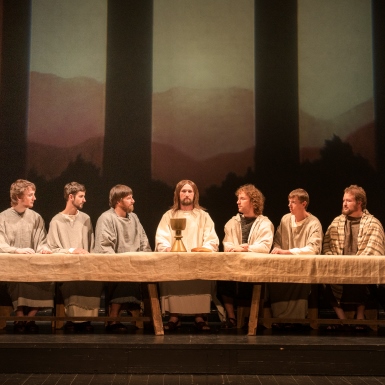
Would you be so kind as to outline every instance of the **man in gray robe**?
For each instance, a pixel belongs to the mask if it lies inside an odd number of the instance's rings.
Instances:
[[[272,254],[291,255],[311,255],[320,254],[322,246],[323,233],[321,224],[317,218],[307,211],[309,203],[309,195],[304,189],[296,189],[291,192],[288,197],[290,213],[283,216],[274,237]],[[267,285],[271,306],[272,313],[274,318],[306,318],[308,309],[308,297],[310,293],[310,284],[275,283]],[[293,326],[291,323],[284,325],[289,328]],[[276,327],[283,327],[277,323]]]
[[[95,234],[95,243],[94,252],[112,254],[130,252],[150,252],[151,250],[147,236],[136,214],[133,213],[134,205],[133,193],[130,187],[123,185],[116,185],[110,190],[109,201],[110,209],[103,213],[99,218],[96,225]],[[128,303],[132,303],[141,304],[140,284],[133,282],[120,282],[110,287],[110,308],[109,313],[111,317],[118,317],[123,304]],[[113,321],[107,324],[106,331],[114,333],[123,333],[127,332],[127,327],[121,323]]]
[[[52,253],[46,242],[46,232],[44,222],[42,218],[39,214],[32,210],[36,197],[35,195],[36,187],[33,183],[23,179],[19,179],[12,184],[10,189],[11,207],[0,213],[0,252],[4,253],[25,254],[33,254],[37,253],[48,254]],[[46,282],[40,283],[30,282],[26,283],[20,282],[12,282],[7,284],[7,289],[12,301],[15,313],[17,317],[27,316],[31,317],[36,315],[39,309],[53,307],[54,289],[54,283]],[[34,321],[18,321],[14,323],[14,333],[38,333],[38,327]]]
[[[86,214],[80,211],[86,201],[85,197],[86,191],[85,186],[76,182],[72,182],[65,185],[64,190],[64,198],[66,202],[66,206],[64,210],[52,218],[48,232],[47,241],[48,245],[54,253],[77,254],[87,254],[92,250],[94,243],[94,236],[93,229],[90,217]],[[76,317],[97,317],[100,306],[100,298],[103,287],[103,283],[99,282],[91,282],[74,281],[61,283],[60,286],[64,301],[66,315]],[[79,321],[75,322],[67,321],[64,327],[65,332],[93,332],[93,328],[90,321]]]

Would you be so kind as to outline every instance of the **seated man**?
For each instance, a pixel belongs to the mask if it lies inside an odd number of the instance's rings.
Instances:
[[[110,209],[102,214],[97,221],[95,233],[95,243],[94,252],[111,254],[129,252],[150,252],[151,248],[149,244],[147,236],[136,214],[133,213],[134,205],[133,193],[130,187],[123,185],[116,185],[110,190],[109,201]],[[109,315],[113,317],[117,317],[123,304],[130,303],[141,304],[140,295],[140,284],[135,282],[120,282],[115,284],[113,290],[110,294],[111,298]],[[127,333],[127,327],[119,322],[113,321],[108,323],[105,331],[115,333]]]
[[[328,255],[384,255],[384,231],[380,222],[366,210],[367,201],[366,194],[363,188],[356,185],[351,185],[345,189],[342,204],[342,214],[334,219],[328,228],[326,232],[323,244],[323,254]],[[365,319],[364,312],[369,293],[367,285],[337,285],[335,284],[326,286],[327,295],[339,319],[346,319],[345,313],[342,307],[343,302],[356,305],[356,318],[361,320]],[[341,328],[339,325],[330,325],[327,329],[332,330]],[[358,325],[355,330],[359,331],[367,329],[364,325]]]
[[[217,251],[219,242],[212,219],[199,204],[199,193],[196,184],[190,180],[181,180],[176,186],[174,193],[174,206],[164,214],[158,226],[156,233],[156,251],[166,252],[170,251],[174,240],[175,233],[172,229],[170,223],[172,218],[186,218],[186,227],[183,231],[183,242],[188,252],[196,248],[203,248],[209,251]],[[197,280],[184,281],[162,282],[159,285],[162,310],[163,314],[167,313],[170,315],[169,320],[164,326],[164,330],[169,331],[175,331],[180,325],[180,318],[182,314],[195,316],[194,326],[200,331],[209,331],[210,327],[204,317],[210,310],[212,295],[215,291],[215,282],[211,281]]]
[[[88,254],[94,245],[94,236],[93,229],[90,217],[86,214],[80,211],[86,201],[85,197],[86,191],[85,186],[76,182],[72,182],[65,185],[64,190],[64,198],[66,201],[66,206],[64,210],[55,216],[51,221],[48,233],[47,240],[48,245],[54,253],[77,254]],[[90,282],[73,281],[71,282],[64,282],[59,285],[63,296],[66,315],[74,317],[97,317],[100,306],[100,298],[103,287],[103,283],[99,282]],[[64,327],[65,332],[93,332],[93,328],[89,321],[81,321],[75,322],[67,321]]]
[[[239,213],[227,222],[224,229],[225,235],[223,242],[225,252],[246,252],[269,253],[273,242],[274,226],[268,218],[262,215],[264,206],[264,196],[255,186],[248,184],[239,188],[236,192],[238,209]],[[235,318],[234,307],[234,299],[236,295],[237,282],[232,281],[218,281],[218,294],[222,297],[228,318],[222,327],[229,328],[235,327],[237,323]],[[244,292],[248,292],[248,297],[251,297],[252,284],[248,283],[238,283],[238,287]]]
[[[273,248],[270,254],[295,255],[309,255],[320,254],[322,243],[323,233],[321,224],[317,218],[307,211],[309,203],[309,195],[304,189],[295,189],[288,195],[290,213],[283,216],[274,237]],[[272,313],[274,318],[306,318],[308,310],[308,298],[311,286],[310,284],[285,283],[273,283],[267,285],[268,293],[270,300]],[[278,323],[275,327],[281,327]],[[294,326],[289,323],[288,327]]]
[[[27,254],[32,254],[36,253],[49,254],[53,253],[48,247],[46,241],[46,232],[44,222],[41,216],[31,209],[34,205],[36,188],[33,183],[23,179],[19,179],[11,185],[10,191],[11,207],[0,213],[0,252],[4,253]],[[11,297],[16,316],[20,317],[25,316],[35,316],[39,309],[49,308],[53,308],[54,288],[54,283],[46,282],[38,283],[30,282],[26,283],[18,282],[12,282],[7,284],[8,292]],[[14,323],[14,333],[38,333],[38,327],[34,321],[18,321]]]

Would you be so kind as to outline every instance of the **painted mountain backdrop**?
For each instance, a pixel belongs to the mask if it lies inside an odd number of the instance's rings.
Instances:
[[[181,178],[192,178],[202,189],[213,184],[220,184],[230,171],[243,176],[249,167],[254,168],[254,95],[252,91],[238,88],[201,90],[195,89],[175,88],[165,92],[153,94],[153,108],[152,169],[153,179],[159,179],[173,186]],[[49,74],[32,72],[30,80],[30,93],[28,143],[28,169],[32,168],[48,179],[58,176],[79,154],[86,160],[101,168],[103,159],[104,122],[105,100],[105,85],[89,78],[79,78],[65,79]],[[374,101],[369,101],[330,121],[321,121],[300,112],[301,126],[310,128],[308,133],[301,134],[301,139],[311,144],[301,149],[301,159],[313,160],[317,158],[325,140],[335,134],[351,144],[354,150],[370,160],[374,159],[374,135],[372,113]]]

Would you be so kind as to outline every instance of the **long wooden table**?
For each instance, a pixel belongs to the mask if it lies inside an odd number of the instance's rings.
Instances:
[[[261,283],[269,282],[306,283],[376,284],[385,283],[385,256],[295,256],[248,253],[227,253],[221,252],[203,253],[191,252],[145,253],[136,253],[75,255],[71,254],[36,254],[30,255],[0,254],[0,281],[29,282],[100,281],[107,282],[129,281],[136,282],[148,282],[153,321],[156,335],[163,335],[162,321],[156,285],[157,282],[199,279],[206,280],[225,280],[255,283],[249,321],[249,335],[254,335],[256,331],[261,289]]]

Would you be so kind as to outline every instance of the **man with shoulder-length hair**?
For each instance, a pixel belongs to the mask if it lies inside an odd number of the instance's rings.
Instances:
[[[274,226],[267,217],[262,215],[263,213],[265,199],[261,191],[251,184],[247,184],[238,188],[235,194],[237,198],[238,214],[232,217],[226,224],[224,229],[225,235],[223,242],[225,252],[246,252],[269,253],[272,245],[274,232]],[[225,328],[231,328],[236,327],[236,320],[234,310],[234,300],[236,296],[237,288],[240,295],[248,299],[251,298],[252,288],[253,285],[249,283],[237,283],[233,281],[218,281],[218,294],[222,297],[227,315],[227,320],[221,326]]]
[[[317,218],[308,211],[309,199],[308,193],[303,189],[295,189],[288,195],[289,207],[290,213],[283,216],[274,237],[272,254],[291,255],[313,255],[320,254],[322,246],[323,233],[321,224]],[[271,306],[272,313],[274,318],[293,318],[302,319],[306,318],[308,310],[308,298],[311,286],[310,284],[283,283],[275,283],[267,285]],[[289,323],[283,326],[289,328],[296,326]],[[282,324],[278,324],[273,326],[280,328]]]
[[[183,180],[177,183],[174,193],[174,203],[171,209],[164,214],[158,226],[156,233],[156,251],[167,252],[171,250],[175,235],[175,231],[171,227],[171,218],[186,218],[186,227],[183,231],[183,242],[188,252],[193,251],[217,251],[219,240],[215,231],[214,224],[208,213],[199,204],[199,192],[195,183],[190,180]],[[203,316],[210,312],[211,299],[215,299],[212,295],[215,291],[215,282],[211,281],[195,280],[189,281],[160,282],[160,292],[162,312],[170,314],[169,321],[164,325],[164,329],[168,331],[175,331],[180,325],[180,319],[181,315],[195,315],[195,325],[198,330],[203,331],[209,331],[210,328]]]
[[[323,244],[323,254],[328,255],[384,255],[384,232],[382,224],[374,216],[370,214],[366,208],[367,204],[367,199],[366,194],[363,188],[356,185],[351,185],[345,189],[342,202],[342,213],[333,220],[326,232]],[[347,319],[341,304],[354,304],[356,307],[356,319],[364,319],[365,304],[368,300],[369,290],[366,285],[338,285],[334,284],[326,286],[326,291],[330,301],[339,319]],[[327,330],[333,330],[341,328],[339,325],[330,325]],[[359,331],[367,329],[364,325],[357,325],[355,330]]]
[[[94,235],[93,228],[90,217],[81,211],[86,200],[85,198],[86,192],[85,186],[76,182],[70,182],[65,185],[64,190],[64,198],[66,202],[65,209],[53,217],[50,223],[47,239],[48,245],[54,253],[75,254],[88,254],[92,249],[94,245]],[[97,317],[100,306],[100,300],[103,284],[99,282],[91,282],[74,281],[70,282],[64,282],[59,285],[63,296],[65,308],[65,315],[72,317]],[[67,321],[64,327],[65,332],[84,332],[88,333],[93,332],[93,327],[89,321],[81,321],[75,322]]]
[[[109,200],[110,209],[103,213],[99,218],[96,225],[95,236],[95,243],[94,252],[110,254],[129,252],[150,252],[151,248],[146,234],[136,214],[133,213],[135,200],[134,201],[132,189],[128,186],[119,184],[110,189]],[[113,285],[112,291],[110,293],[110,316],[117,317],[121,309],[122,304],[129,303],[141,304],[140,284],[135,282],[120,282]],[[123,333],[127,332],[127,327],[122,323],[113,321],[108,323],[106,331],[114,333]]]
[[[47,245],[46,238],[46,232],[44,222],[42,218],[39,214],[32,210],[36,197],[35,195],[36,187],[33,183],[23,179],[18,179],[12,184],[10,189],[11,207],[0,213],[0,252],[4,253],[27,254],[33,254],[37,253],[48,254],[52,253]],[[8,292],[11,298],[16,316],[35,316],[39,309],[53,307],[54,289],[54,284],[50,282],[35,283],[31,282],[25,283],[7,283]],[[18,321],[14,323],[14,333],[38,333],[38,327],[34,321]]]

